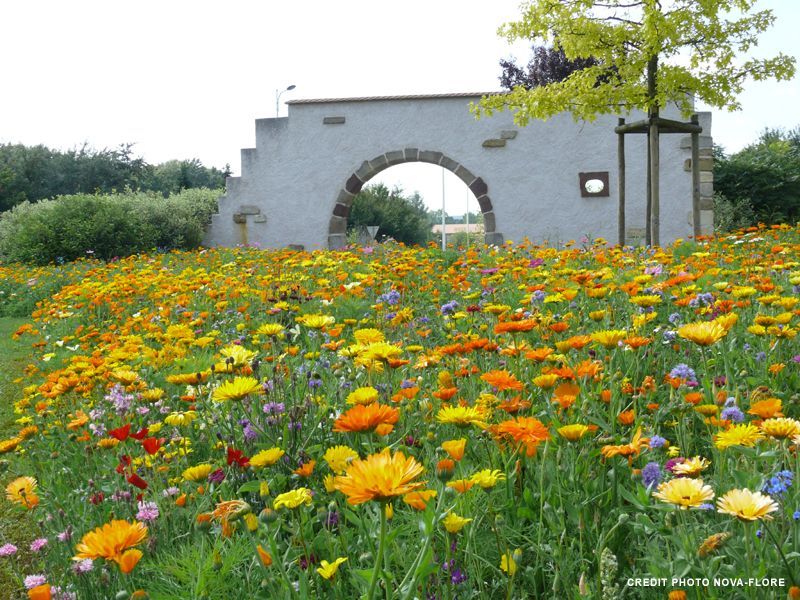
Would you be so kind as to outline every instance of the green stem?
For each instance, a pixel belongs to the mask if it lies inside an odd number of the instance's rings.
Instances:
[[[382,566],[385,543],[386,531],[386,525],[387,521],[386,516],[386,507],[384,503],[380,503],[380,534],[378,552],[367,596],[367,600],[373,600],[376,586]]]
[[[795,579],[791,568],[788,562],[786,557],[783,552],[780,544],[776,536],[768,526],[766,520],[763,520],[762,523],[763,528],[765,529],[773,541],[780,556],[787,570],[788,575],[791,582],[794,587],[798,584]]]

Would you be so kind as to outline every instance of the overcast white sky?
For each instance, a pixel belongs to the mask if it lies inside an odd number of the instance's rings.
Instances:
[[[4,3],[0,25],[3,88],[0,94],[0,142],[41,144],[66,150],[87,141],[94,148],[115,147],[124,142],[135,142],[135,152],[153,164],[174,158],[200,158],[206,166],[230,166],[239,173],[239,149],[254,146],[254,119],[275,115],[275,88],[297,85],[281,99],[499,90],[499,58],[515,55],[527,63],[528,44],[512,47],[495,34],[498,26],[519,16],[519,0],[358,0],[285,2],[246,0],[139,0],[135,2],[100,0],[12,0]],[[791,82],[750,84],[741,98],[743,111],[733,114],[714,112],[713,136],[730,152],[752,141],[764,127],[800,126],[800,78]],[[775,10],[777,25],[763,37],[758,53],[766,56],[782,51],[800,58],[800,2],[793,0],[762,0],[758,6]],[[406,164],[385,171],[375,179],[419,191],[431,206],[441,206],[441,169],[432,165]],[[446,184],[449,213],[462,213],[468,196],[461,181],[447,173]]]

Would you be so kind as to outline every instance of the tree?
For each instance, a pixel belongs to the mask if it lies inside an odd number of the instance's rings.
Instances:
[[[381,183],[374,185],[368,185],[354,198],[348,219],[348,230],[353,231],[365,226],[379,225],[376,239],[391,238],[406,244],[425,244],[428,240],[430,229],[428,224],[426,207],[420,195],[416,192],[410,196],[405,196],[399,186],[391,190]]]
[[[756,142],[729,157],[720,151],[715,155],[715,190],[739,213],[748,213],[757,221],[768,223],[795,222],[800,219],[800,126],[790,131],[776,130],[765,130]],[[733,221],[733,225],[754,224]]]
[[[598,64],[594,58],[579,58],[575,60],[569,60],[561,47],[553,47],[532,45],[532,57],[524,69],[517,64],[515,59],[501,60],[500,65],[504,71],[500,77],[501,86],[508,91],[520,85],[526,89],[548,85],[565,80],[575,71]]]
[[[532,0],[524,10],[521,20],[504,25],[499,32],[510,40],[523,39],[541,40],[562,48],[566,58],[573,61],[594,58],[598,63],[575,71],[562,81],[529,89],[519,86],[506,94],[485,97],[473,109],[479,117],[505,108],[514,111],[516,124],[524,126],[532,119],[546,119],[563,111],[570,111],[576,119],[594,120],[598,115],[624,113],[638,109],[648,113],[651,182],[651,194],[653,198],[653,241],[658,244],[658,147],[659,111],[669,103],[675,103],[686,118],[692,113],[695,99],[701,99],[714,108],[740,109],[737,98],[746,80],[790,79],[795,73],[795,59],[780,53],[773,58],[737,60],[737,54],[748,52],[757,42],[758,36],[771,26],[775,18],[771,10],[752,11],[756,0]],[[735,9],[742,15],[736,18],[729,13]]]

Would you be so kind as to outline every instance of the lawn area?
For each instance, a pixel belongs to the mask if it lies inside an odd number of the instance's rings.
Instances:
[[[14,331],[27,320],[22,318],[0,317],[0,439],[4,439],[15,434],[19,427],[15,425],[16,416],[12,405],[19,395],[19,385],[13,381],[21,376],[29,350],[27,344],[14,341],[11,336]],[[14,572],[15,567],[23,565],[27,566],[31,565],[23,542],[29,542],[33,539],[31,514],[23,511],[8,502],[0,502],[0,546],[11,541],[21,549],[17,557],[21,562],[5,560],[0,561],[0,590],[7,593],[20,588],[19,576]],[[0,483],[4,489],[19,467],[10,465],[9,460],[5,459],[0,463]]]

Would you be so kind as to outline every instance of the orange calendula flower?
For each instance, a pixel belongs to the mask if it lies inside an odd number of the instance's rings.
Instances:
[[[424,510],[427,506],[428,502],[437,495],[436,490],[417,490],[419,491],[414,491],[407,494],[403,495],[403,501],[410,506],[418,510]]]
[[[407,457],[399,451],[392,455],[388,448],[381,452],[369,455],[364,459],[355,459],[346,469],[346,475],[335,478],[335,488],[346,495],[348,503],[352,505],[360,504],[373,500],[384,502],[398,496],[407,494],[423,486],[426,483],[413,481],[424,471],[424,467],[412,457]]]
[[[141,553],[128,553],[131,549],[145,541],[148,534],[148,529],[143,523],[137,522],[130,523],[124,520],[113,520],[85,534],[76,546],[77,555],[72,560],[96,559],[101,558],[116,562],[125,573],[133,569],[141,557]]]
[[[782,399],[772,397],[763,400],[759,400],[751,404],[748,414],[755,415],[763,419],[769,419],[775,417],[782,417]]]
[[[500,438],[508,437],[512,439],[518,444],[524,445],[526,449],[526,454],[529,458],[535,454],[537,446],[542,442],[550,439],[550,433],[548,429],[542,422],[535,418],[531,417],[517,417],[517,418],[505,421],[497,425],[494,429],[496,436]]]
[[[494,370],[484,374],[479,378],[499,391],[510,390],[521,391],[523,388],[523,384],[510,373],[504,370]]]
[[[601,448],[601,454],[606,459],[611,458],[618,455],[627,457],[630,463],[634,457],[638,456],[641,452],[649,443],[649,438],[643,438],[641,434],[641,428],[638,428],[630,443],[619,445],[606,445]]]
[[[464,493],[470,490],[474,486],[475,482],[469,479],[460,479],[458,480],[453,480],[447,483],[447,487],[451,488],[460,493]]]
[[[441,446],[449,455],[454,461],[460,461],[463,457],[467,440],[464,437],[456,440],[449,440],[442,443]]]
[[[762,422],[760,426],[761,430],[768,436],[779,439],[793,438],[795,436],[800,435],[800,422],[794,419],[785,418],[771,418]]]
[[[257,551],[260,561],[264,567],[268,567],[272,564],[273,560],[271,555],[259,544],[257,547]]]
[[[358,432],[373,431],[381,425],[388,425],[393,426],[399,420],[399,413],[398,409],[375,402],[367,405],[355,405],[336,419],[333,428],[333,432]]]

